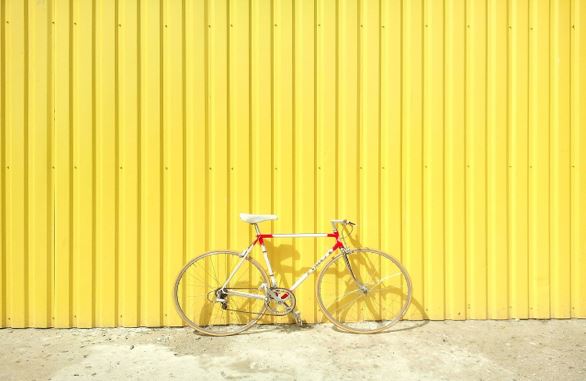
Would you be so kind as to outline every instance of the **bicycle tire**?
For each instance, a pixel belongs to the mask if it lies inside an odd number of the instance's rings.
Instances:
[[[194,313],[200,311],[199,317],[205,319],[208,311],[201,311],[205,308],[214,308],[219,306],[223,311],[229,310],[223,308],[221,303],[210,299],[211,292],[217,291],[218,287],[222,282],[218,282],[218,275],[213,275],[206,272],[199,276],[199,282],[210,286],[203,290],[202,305],[193,307],[191,311],[185,311],[187,304],[184,300],[188,299],[186,294],[187,284],[183,283],[185,274],[195,265],[203,263],[205,272],[206,267],[220,267],[225,265],[227,275],[233,268],[227,268],[232,258],[234,266],[240,258],[239,252],[229,251],[211,251],[194,258],[185,265],[178,274],[173,289],[173,297],[176,310],[185,323],[199,332],[211,336],[226,336],[238,334],[252,327],[264,314],[267,308],[264,300],[247,298],[249,300],[258,300],[259,312],[249,312],[247,316],[244,311],[237,310],[239,315],[252,317],[244,324],[230,324],[229,318],[221,324],[211,324],[203,325],[195,322]],[[238,283],[237,277],[245,273],[244,267],[247,262],[250,266],[248,272],[254,269],[258,270],[258,274],[254,275],[250,274],[250,289],[258,289],[259,283],[269,284],[268,275],[254,259],[248,257],[230,283]],[[214,310],[211,311],[209,319],[213,318]],[[234,284],[229,284],[227,288],[235,287]],[[214,255],[217,260],[215,265],[213,259]],[[226,259],[218,259],[223,255]],[[181,295],[181,288],[185,289]],[[190,290],[198,287],[189,287]]]
[[[410,276],[404,266],[396,259],[390,255],[380,251],[367,248],[352,249],[347,255],[356,276],[361,283],[372,286],[367,292],[362,291],[353,279],[346,265],[343,252],[328,262],[320,273],[317,282],[316,294],[319,305],[326,318],[343,331],[355,333],[375,333],[385,331],[398,322],[405,314],[411,302],[412,296],[412,284]],[[379,269],[393,269],[401,275],[400,282],[388,275],[375,281],[379,283],[366,282],[367,278],[373,278],[377,276],[370,274],[367,268],[369,263],[371,272],[376,265],[361,259],[368,253],[380,259]],[[366,314],[358,307],[352,311],[353,306],[344,311],[338,304],[340,300],[344,300],[343,308],[353,303],[342,299],[353,294],[358,295],[355,299],[352,295],[353,300],[358,301],[362,297],[366,298],[369,292],[371,296],[378,294],[379,314],[375,304],[373,312],[372,304],[365,303],[369,310]],[[389,304],[397,304],[386,297],[389,296],[401,301],[400,308],[389,316],[383,316],[382,309]],[[388,294],[384,294],[377,285],[383,283],[393,278],[393,285]],[[343,296],[339,297],[340,289],[345,287],[349,288],[356,287],[353,291],[341,290]],[[323,298],[334,293],[336,298],[332,301]],[[351,310],[356,318],[345,318]],[[324,285],[324,280],[327,276],[332,284]],[[372,320],[362,320],[370,313]],[[339,277],[341,272],[346,278]],[[346,271],[338,271],[342,268]]]

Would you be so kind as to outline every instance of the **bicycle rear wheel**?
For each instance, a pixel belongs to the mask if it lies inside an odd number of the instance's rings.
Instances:
[[[262,283],[269,285],[268,277],[265,272],[256,261],[250,258],[246,258],[224,290],[222,286],[237,264],[242,260],[237,252],[227,251],[217,251],[203,254],[191,260],[178,274],[174,288],[174,300],[177,311],[185,323],[202,333],[214,336],[226,336],[239,333],[249,328],[259,320],[266,310],[264,298],[265,292],[261,288]],[[259,298],[230,294],[230,290],[259,296]]]
[[[352,250],[346,256],[355,276],[355,280],[348,268],[343,252],[328,262],[320,274],[317,283],[317,297],[320,307],[328,319],[339,328],[346,331],[356,333],[373,333],[386,330],[402,318],[409,306],[412,292],[411,280],[406,270],[399,261],[386,253],[366,248]]]

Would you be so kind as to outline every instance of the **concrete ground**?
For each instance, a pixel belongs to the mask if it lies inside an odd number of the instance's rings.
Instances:
[[[263,326],[233,337],[217,338],[201,336],[186,328],[84,329],[0,329],[0,380],[160,380],[164,379],[187,380],[243,379],[248,380],[557,380],[586,380],[586,320],[568,320],[530,321],[402,322],[389,333],[373,335],[356,335],[338,332],[331,325],[290,326]]]

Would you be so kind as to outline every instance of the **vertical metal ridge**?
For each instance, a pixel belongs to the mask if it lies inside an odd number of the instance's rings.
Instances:
[[[382,203],[382,126],[382,82],[381,78],[382,74],[382,18],[383,11],[382,6],[382,0],[378,0],[378,68],[377,66],[378,73],[378,108],[377,145],[378,154],[377,163],[377,177],[378,197],[377,202],[378,206],[377,213],[377,230],[376,234],[377,238],[377,246],[381,248],[382,240],[381,236],[382,234],[382,219],[381,215]],[[336,148],[338,145],[338,141],[336,141]],[[379,309],[381,304],[379,300]]]
[[[362,111],[361,104],[361,99],[362,93],[361,88],[362,84],[361,51],[362,47],[361,36],[361,24],[362,20],[361,9],[361,0],[356,0],[357,4],[357,13],[356,17],[357,21],[357,26],[356,30],[357,38],[357,54],[356,59],[357,63],[356,65],[357,73],[356,100],[357,104],[356,121],[357,128],[356,133],[357,163],[355,168],[357,175],[356,177],[358,181],[355,186],[356,190],[357,217],[361,218],[361,194],[360,189],[361,173],[361,169],[360,165],[361,161],[361,137],[362,131],[361,124],[361,115]],[[361,232],[357,232],[357,238],[360,243],[362,235]]]
[[[550,217],[550,303],[551,317],[571,317],[571,312],[570,302],[571,298],[571,270],[570,266],[571,250],[571,197],[562,197],[571,193],[571,117],[571,92],[571,70],[570,66],[571,32],[570,3],[550,3],[550,40],[553,41],[549,57],[550,65],[550,79],[551,83],[550,96],[550,201],[549,209]]]
[[[143,169],[142,156],[143,152],[142,141],[143,137],[142,102],[143,93],[142,82],[142,32],[142,19],[141,15],[142,9],[142,0],[137,0],[137,11],[136,15],[137,19],[137,55],[136,59],[137,65],[137,95],[137,148],[136,157],[137,165],[136,169],[137,173],[137,197],[136,201],[137,215],[137,261],[136,265],[137,277],[137,303],[136,307],[137,311],[136,320],[138,327],[143,325],[142,307],[143,302],[142,283],[142,264],[143,246],[142,242],[143,238],[143,218],[142,201],[143,197],[142,186],[142,173]]]
[[[181,37],[182,55],[181,59],[182,63],[182,83],[181,87],[182,97],[182,102],[181,106],[182,110],[182,193],[182,245],[182,264],[187,262],[187,204],[187,123],[187,86],[186,84],[187,80],[186,37],[186,4],[185,0],[182,0],[181,5],[181,14],[182,20]]]
[[[507,167],[505,177],[506,187],[505,185],[506,194],[505,207],[507,211],[505,216],[507,240],[506,244],[507,254],[506,262],[507,266],[506,279],[507,284],[506,291],[506,312],[504,318],[509,320],[511,316],[511,237],[510,233],[511,229],[511,209],[510,205],[511,183],[511,110],[510,102],[511,100],[511,13],[510,0],[506,0],[507,13],[506,18],[507,25],[506,66],[506,73],[505,77],[506,83],[505,87],[506,97],[506,135],[507,143],[505,148],[506,156],[505,160]]]
[[[230,196],[231,182],[230,168],[231,162],[231,144],[230,139],[232,123],[231,122],[231,107],[232,103],[231,96],[231,77],[230,73],[231,51],[231,11],[230,0],[226,0],[226,73],[225,71],[226,78],[226,142],[226,180],[227,194]],[[231,197],[228,197],[226,202],[227,202],[225,219],[227,247],[231,247],[231,225],[229,222],[231,219],[231,210],[233,207],[233,202],[231,201]]]
[[[74,20],[73,15],[73,0],[69,0],[68,5],[68,63],[69,67],[68,82],[68,116],[67,114],[69,141],[68,140],[69,156],[69,193],[70,197],[68,206],[69,210],[68,243],[69,247],[68,258],[68,278],[69,276],[68,289],[69,314],[68,323],[69,327],[73,325],[74,307],[74,228],[74,171],[75,167],[74,150],[74,111],[73,104],[74,92],[73,88],[74,82],[74,69],[73,58],[74,54],[73,33]]]
[[[489,247],[489,238],[488,234],[489,226],[489,212],[488,205],[489,199],[488,146],[488,102],[489,90],[488,86],[489,62],[489,33],[488,4],[489,0],[485,0],[484,7],[484,22],[485,26],[484,37],[484,108],[484,142],[485,146],[484,151],[484,222],[484,266],[486,274],[484,281],[484,307],[483,316],[488,319],[489,303],[489,281],[488,277],[489,267],[488,251]]]
[[[29,233],[29,201],[30,197],[29,192],[29,140],[30,128],[29,121],[30,103],[29,94],[30,88],[29,77],[30,63],[29,8],[29,0],[25,0],[24,5],[24,97],[23,101],[24,109],[24,175],[24,212],[24,243],[23,247],[24,263],[24,307],[24,318],[23,325],[28,326],[30,322],[29,309],[31,287],[29,283],[30,260]]]
[[[119,290],[120,262],[120,180],[122,165],[120,151],[120,108],[119,104],[120,100],[120,91],[119,72],[120,68],[119,53],[119,31],[120,27],[119,12],[119,0],[115,0],[114,3],[114,131],[115,156],[114,160],[115,164],[114,187],[114,278],[114,323],[117,327],[122,321],[119,309],[119,299],[120,301]]]
[[[442,117],[441,121],[442,125],[442,197],[441,201],[442,205],[442,262],[443,266],[442,271],[443,296],[442,300],[443,308],[443,318],[447,318],[446,307],[447,302],[446,295],[446,253],[447,249],[446,240],[446,162],[446,99],[445,95],[446,83],[446,24],[446,0],[442,0],[442,21],[443,25],[442,30],[442,86],[441,90],[442,100]]]
[[[586,8],[583,2],[576,0],[572,2],[571,15],[571,57],[570,61],[572,65],[570,71],[572,77],[571,96],[571,127],[572,137],[571,152],[573,173],[570,194],[572,202],[571,225],[572,233],[571,250],[571,278],[572,282],[571,303],[571,317],[581,317],[586,315],[586,282],[583,276],[586,263],[583,255],[586,242],[583,232],[586,225],[586,211],[584,197],[586,190],[586,178],[584,174],[586,163],[586,135],[581,127],[586,121],[586,115],[584,111],[584,106],[586,99],[586,94],[584,90],[586,82],[586,71],[581,64],[586,56],[586,24],[584,20],[586,15]]]
[[[399,143],[400,151],[398,155],[399,163],[398,162],[399,174],[398,180],[399,186],[399,192],[400,196],[399,211],[400,230],[398,237],[400,242],[399,246],[400,250],[399,256],[399,260],[403,262],[404,255],[403,251],[404,247],[404,226],[403,222],[404,204],[404,175],[403,171],[404,165],[403,160],[404,152],[403,148],[404,134],[404,101],[403,97],[404,79],[404,27],[404,5],[403,1],[400,1],[400,16],[399,14],[400,22],[399,30],[400,32],[399,43],[400,49],[399,60],[400,72],[399,95],[399,100],[400,104],[398,105],[400,116],[400,128]]]
[[[468,12],[468,0],[465,0],[464,5],[464,44],[463,48],[464,52],[463,93],[464,93],[463,122],[464,132],[463,141],[464,145],[463,149],[464,157],[464,169],[463,194],[464,198],[463,203],[464,229],[463,241],[464,239],[464,262],[463,266],[464,272],[464,279],[463,283],[464,293],[464,305],[463,318],[467,320],[469,316],[468,305],[468,269],[468,233],[468,194],[467,190],[468,174],[467,170],[469,157],[468,156],[468,147],[467,143],[468,139],[468,102],[468,66],[469,66],[467,57],[469,36],[467,31],[469,19]]]
[[[275,142],[274,136],[275,122],[275,100],[274,102],[275,95],[275,41],[274,35],[275,29],[274,30],[275,12],[275,0],[270,0],[270,78],[270,92],[271,96],[270,107],[270,112],[271,116],[270,123],[271,139],[270,137],[271,147],[270,161],[271,181],[270,191],[271,197],[271,203],[270,205],[271,213],[275,213],[274,206],[275,208],[275,174],[274,176],[275,168],[275,152],[274,148]],[[274,227],[274,223],[271,221],[271,227]]]
[[[253,134],[253,85],[252,87],[253,79],[253,34],[253,6],[251,1],[248,8],[248,68],[248,97],[249,101],[248,106],[248,136],[249,140],[248,161],[248,171],[249,175],[248,190],[248,204],[251,214],[253,209],[254,201],[253,193],[254,189],[254,175],[253,152],[255,148]],[[252,239],[253,233],[251,229],[249,231],[249,239]]]
[[[339,84],[339,2],[336,0],[335,3],[335,59],[335,109],[334,122],[335,134],[334,132],[335,150],[334,154],[337,161],[339,157],[339,88],[340,90]],[[335,192],[334,199],[334,211],[335,215],[334,218],[339,218],[339,192]],[[335,164],[335,169],[334,184],[339,184],[339,166]]]
[[[56,167],[54,151],[55,131],[55,125],[54,110],[55,106],[53,94],[54,78],[53,80],[54,67],[53,63],[54,35],[53,29],[55,24],[54,5],[54,0],[49,0],[47,7],[48,10],[46,23],[47,65],[46,71],[47,81],[47,108],[46,113],[48,134],[46,145],[47,149],[46,160],[50,167],[54,171],[49,170],[47,178],[47,192],[46,196],[47,208],[46,232],[47,236],[46,258],[47,264],[47,283],[45,292],[45,296],[47,301],[46,308],[46,327],[53,327],[55,318],[53,313],[55,278],[54,262],[55,248],[55,172]]]
[[[91,12],[92,26],[91,34],[92,58],[91,84],[92,94],[92,178],[92,187],[91,191],[92,199],[92,277],[92,300],[91,323],[93,327],[96,323],[96,255],[96,230],[97,222],[96,189],[96,151],[97,147],[96,142],[96,131],[97,127],[96,120],[96,56],[96,0],[92,0],[92,8]]]
[[[547,27],[547,33],[548,47],[546,63],[547,65],[547,109],[548,113],[547,124],[547,186],[546,188],[548,192],[546,213],[547,212],[547,286],[547,297],[548,299],[546,313],[542,316],[546,318],[551,318],[551,269],[551,214],[551,153],[551,102],[552,80],[551,81],[552,70],[550,60],[552,48],[551,37],[551,20],[552,16],[551,11],[551,0],[548,4]]]
[[[292,78],[291,89],[292,108],[291,117],[291,142],[292,146],[291,151],[291,188],[294,193],[297,188],[296,163],[296,154],[297,144],[295,132],[297,104],[296,99],[296,37],[296,0],[291,0],[291,51],[291,67]],[[291,227],[294,231],[298,230],[297,223],[297,215],[296,211],[297,203],[297,198],[295,194],[291,198]],[[296,268],[295,255],[291,255],[291,278],[296,279],[300,273]],[[292,240],[292,252],[296,254],[298,245],[296,244],[296,240]]]
[[[0,291],[0,327],[4,327],[8,326],[6,319],[7,312],[6,273],[6,261],[7,253],[6,242],[7,238],[6,231],[6,160],[6,96],[6,55],[5,50],[6,28],[6,1],[0,2]]]
[[[573,205],[572,191],[573,173],[572,141],[573,137],[572,128],[572,113],[573,107],[572,84],[572,71],[573,67],[572,62],[572,55],[573,51],[572,46],[572,30],[574,29],[572,24],[573,6],[573,2],[570,2],[568,12],[568,21],[571,29],[569,30],[568,53],[568,70],[567,79],[570,83],[569,87],[568,96],[569,101],[568,108],[568,136],[569,158],[569,165],[570,165],[568,177],[569,187],[568,206],[570,211],[569,214],[568,225],[569,253],[569,271],[567,275],[568,277],[569,290],[568,294],[569,310],[570,319],[573,315],[572,301],[573,299],[572,290],[573,281],[572,266],[573,240],[574,240],[572,215]]]
[[[142,296],[142,256],[143,252],[142,241],[143,237],[142,228],[142,201],[143,195],[141,183],[142,185],[142,129],[143,125],[142,120],[142,65],[141,61],[142,53],[142,6],[141,8],[142,0],[136,0],[136,92],[136,132],[137,136],[136,159],[136,246],[136,260],[136,321],[137,325],[142,326],[142,307],[143,303]]]
[[[418,123],[420,130],[419,143],[421,147],[419,154],[417,170],[421,189],[418,201],[420,205],[419,216],[421,223],[417,229],[421,238],[420,247],[417,254],[420,256],[420,264],[419,269],[421,274],[422,304],[427,305],[427,298],[425,292],[427,286],[426,271],[426,267],[425,263],[426,259],[425,246],[426,248],[425,223],[426,212],[425,205],[425,177],[424,168],[426,156],[425,151],[426,147],[425,140],[425,132],[426,128],[425,115],[426,100],[425,97],[425,67],[426,57],[425,44],[426,36],[424,31],[426,16],[426,0],[419,0],[420,4],[420,11],[417,15],[420,31],[420,42],[419,51],[420,57],[420,72],[416,74],[421,78],[419,88],[421,99],[419,108],[420,118]],[[428,308],[423,307],[423,317],[429,319]]]
[[[318,15],[318,9],[317,0],[313,0],[313,144],[313,156],[314,160],[313,171],[313,226],[315,230],[317,227],[317,221],[318,213],[317,209],[318,195],[317,191],[318,189],[318,174],[316,162],[317,162],[318,124],[318,110],[317,106],[318,102],[317,74],[318,60],[318,51],[317,47],[318,37],[317,31]],[[317,251],[317,242],[314,241],[313,246],[313,261],[317,261],[318,256]],[[314,307],[314,317],[317,321],[318,312],[317,307]]]
[[[209,31],[210,27],[209,2],[211,0],[204,0],[204,21],[205,26],[204,51],[204,68],[205,72],[204,76],[205,98],[205,176],[205,219],[206,223],[205,230],[205,249],[206,251],[210,249],[210,238],[211,234],[210,223],[210,208],[209,204],[210,198],[210,145],[210,104],[209,100],[210,96],[209,81],[210,62],[209,45]]]
[[[163,2],[159,1],[159,17],[158,21],[159,41],[160,41],[159,48],[159,107],[160,111],[159,118],[159,150],[160,154],[159,167],[159,190],[160,194],[159,215],[160,219],[159,232],[160,239],[159,242],[159,270],[158,274],[160,284],[163,284],[165,268],[166,267],[165,258],[165,239],[164,232],[166,222],[165,219],[165,191],[164,187],[165,181],[165,149],[164,145],[165,141],[164,134],[165,123],[164,94],[164,84],[165,80],[164,69],[164,48],[165,44],[164,21],[164,9]],[[165,297],[162,291],[159,294],[159,324],[163,324],[164,320],[164,303]]]
[[[531,237],[530,230],[530,174],[528,169],[527,174],[526,200],[527,199],[526,221],[527,227],[527,258],[526,265],[527,281],[527,311],[528,317],[532,317],[531,310],[531,280],[530,276],[531,262],[531,246],[532,248],[530,237]],[[527,147],[526,158],[527,165],[529,168],[530,158],[530,135],[531,131],[530,126],[531,103],[530,92],[530,81],[531,53],[530,34],[528,29],[527,32],[527,66],[526,70],[527,74],[527,86],[526,90],[527,102],[527,120],[526,143]],[[527,13],[527,27],[529,30],[531,23],[531,0],[528,0]]]

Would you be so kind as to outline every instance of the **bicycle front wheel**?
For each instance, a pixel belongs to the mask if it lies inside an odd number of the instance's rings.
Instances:
[[[411,301],[412,289],[411,280],[406,270],[399,261],[386,253],[366,248],[351,250],[346,256],[342,253],[331,260],[324,268],[320,274],[317,283],[317,298],[321,309],[327,318],[340,329],[354,333],[372,333],[384,331],[400,320],[408,309]]]
[[[203,254],[193,259],[185,265],[178,275],[174,287],[174,298],[176,309],[185,323],[202,333],[214,336],[226,336],[239,333],[249,328],[259,320],[266,310],[264,297],[265,293],[261,286],[269,284],[268,278],[265,272],[256,261],[249,257],[245,259],[226,286],[222,287],[231,273],[242,260],[238,252],[226,251],[217,251]]]

